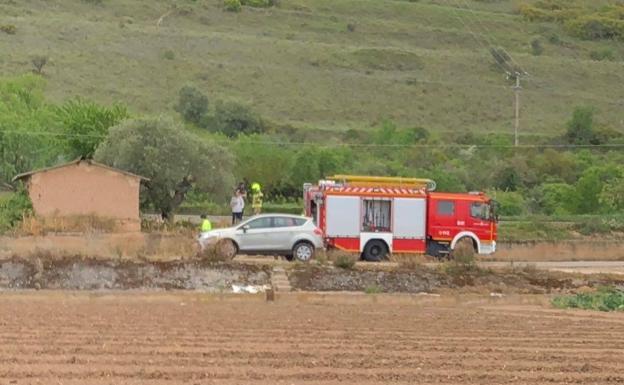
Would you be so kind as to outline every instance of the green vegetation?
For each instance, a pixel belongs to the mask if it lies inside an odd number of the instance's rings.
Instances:
[[[338,267],[339,268],[349,270],[353,269],[355,265],[356,259],[354,256],[350,255],[340,255],[335,258],[334,262],[334,266]]]
[[[0,25],[0,31],[10,35],[13,35],[17,33],[17,29],[15,25],[9,24],[5,25]]]
[[[224,0],[224,8],[226,11],[233,12],[240,12],[242,8],[241,1],[239,0]]]
[[[386,119],[400,127],[422,127],[439,135],[462,132],[504,134],[508,144],[513,127],[512,90],[489,53],[489,46],[502,47],[532,76],[523,82],[521,143],[532,143],[534,139],[563,134],[572,105],[593,105],[599,112],[597,123],[622,131],[620,101],[624,96],[624,74],[618,61],[624,58],[624,44],[618,40],[588,41],[569,34],[565,24],[546,21],[529,21],[517,10],[517,0],[478,1],[310,0],[283,1],[266,12],[243,8],[241,12],[224,12],[224,0],[182,0],[175,3],[169,0],[107,0],[96,6],[73,0],[43,1],[13,1],[0,4],[1,23],[16,25],[21,44],[15,44],[15,37],[0,33],[0,68],[5,75],[17,75],[31,70],[30,57],[39,54],[50,57],[44,70],[49,86],[46,93],[53,104],[77,95],[105,106],[120,101],[138,114],[172,114],[180,87],[191,84],[212,100],[239,100],[247,103],[274,128],[284,126],[303,131],[316,130],[333,139],[350,129],[364,132],[379,126]],[[589,61],[590,51],[611,48],[616,61]],[[597,8],[613,3],[605,0],[565,1]],[[535,38],[541,41],[543,53],[534,57],[531,43]],[[68,31],[66,26],[79,19],[76,31]],[[174,60],[163,55],[168,49],[175,52]],[[155,23],[165,14],[158,28]]]
[[[624,39],[624,22],[621,18],[624,14],[624,5],[615,1],[604,4],[600,1],[595,2],[572,0],[539,0],[530,4],[526,3],[521,5],[519,9],[521,14],[531,21],[550,21],[564,24],[570,33],[581,38],[593,40],[608,39]]]
[[[113,126],[130,117],[126,107],[122,105],[116,105],[109,108],[100,106],[94,103],[78,99],[73,99],[67,101],[57,109],[57,120],[62,127],[62,131],[66,136],[65,142],[68,147],[66,151],[67,156],[71,158],[85,157],[89,158],[92,157],[97,147],[104,139],[108,133],[108,129]]]
[[[169,216],[174,211],[228,213],[227,197],[236,180],[260,181],[266,196],[266,210],[300,212],[301,185],[335,173],[427,177],[437,181],[439,191],[485,190],[499,202],[502,239],[558,239],[585,234],[622,232],[610,219],[624,216],[624,127],[621,120],[624,74],[620,69],[624,43],[601,27],[613,25],[621,6],[609,1],[532,1],[518,7],[513,0],[450,2],[434,0],[406,1],[378,0],[244,0],[129,1],[125,0],[87,1],[58,0],[53,7],[44,1],[0,3],[3,25],[15,25],[22,43],[14,44],[15,36],[0,35],[0,69],[13,77],[0,80],[0,183],[9,183],[15,174],[96,153],[103,161],[152,178],[143,205]],[[512,147],[512,79],[525,71],[531,76],[522,75],[521,147]],[[600,39],[595,42],[573,29],[589,16],[601,22],[582,25]],[[551,217],[581,217],[576,224],[552,222]],[[81,20],[75,31],[64,28],[69,20]],[[160,181],[161,169],[173,171]],[[273,7],[269,11],[248,7]]]
[[[560,296],[553,299],[552,302],[553,306],[563,309],[569,308],[573,308],[589,310],[595,310],[607,312],[610,311],[624,311],[624,291],[610,287],[604,287],[606,288],[601,288],[597,291],[592,293],[581,293],[570,296]]]
[[[383,289],[381,286],[374,284],[370,286],[367,286],[364,291],[367,294],[378,294],[383,293]]]
[[[142,203],[143,207],[150,207],[159,211],[164,219],[172,219],[172,215],[186,197],[187,193],[193,188],[211,195],[217,199],[225,200],[229,193],[229,187],[234,185],[232,174],[232,158],[228,150],[214,143],[202,142],[176,125],[173,121],[165,119],[143,119],[139,120],[128,120],[110,129],[108,137],[98,148],[95,154],[96,160],[114,167],[129,171],[148,178]]]
[[[12,229],[22,220],[24,216],[29,214],[32,210],[32,205],[26,191],[20,188],[17,192],[4,195],[0,195],[0,233]]]

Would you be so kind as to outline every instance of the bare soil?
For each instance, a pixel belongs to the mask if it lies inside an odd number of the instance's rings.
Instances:
[[[384,384],[607,384],[624,382],[624,315],[554,310],[545,305],[547,299],[540,296],[496,299],[375,295],[328,295],[294,294],[278,296],[276,302],[265,302],[264,297],[186,294],[134,295],[123,294],[101,295],[58,292],[0,294],[0,384],[62,383],[69,384]]]

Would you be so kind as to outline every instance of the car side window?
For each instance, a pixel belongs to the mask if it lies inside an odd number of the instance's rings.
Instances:
[[[272,224],[272,218],[270,217],[262,217],[264,218],[259,218],[252,221],[247,224],[247,227],[248,225],[250,229],[255,229],[270,228]]]
[[[294,219],[294,220],[296,224],[296,226],[303,226],[307,221],[306,219],[298,218]]]
[[[273,226],[274,227],[289,227],[296,226],[294,218],[284,217],[274,217]]]
[[[438,201],[437,204],[437,214],[441,216],[452,216],[454,215],[455,207],[455,203],[452,201]]]

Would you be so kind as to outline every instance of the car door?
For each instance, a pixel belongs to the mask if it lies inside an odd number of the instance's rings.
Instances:
[[[429,212],[430,228],[430,235],[433,239],[441,241],[451,241],[456,233],[457,223],[456,224],[457,213],[460,208],[455,200],[448,199],[432,199],[430,202]]]
[[[276,216],[273,222],[273,229],[271,235],[270,235],[273,239],[275,244],[276,250],[282,251],[289,250],[293,247],[293,239],[298,228],[295,218],[290,217],[286,217]]]
[[[272,229],[273,217],[260,217],[245,223],[237,228],[237,238],[240,250],[243,251],[265,251],[272,250],[273,245],[273,241],[269,235]]]

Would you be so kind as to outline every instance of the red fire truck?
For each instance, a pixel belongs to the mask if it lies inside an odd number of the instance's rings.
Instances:
[[[447,257],[460,247],[467,248],[479,254],[495,253],[497,229],[494,202],[483,193],[445,193],[435,192],[435,182],[425,179],[336,175],[321,181],[316,185],[304,184],[305,215],[313,218],[323,233],[328,247],[358,253],[366,261],[381,261],[390,253],[428,254],[437,257]]]

